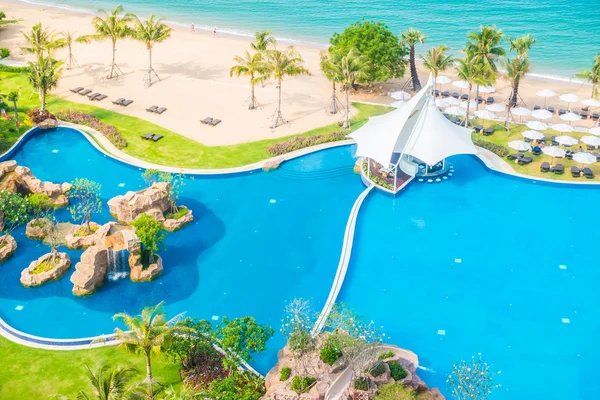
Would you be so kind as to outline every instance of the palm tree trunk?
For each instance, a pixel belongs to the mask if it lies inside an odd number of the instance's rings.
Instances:
[[[45,111],[46,99],[46,93],[41,87],[39,90],[39,94],[41,102],[40,112],[41,110],[41,112]]]
[[[479,109],[479,94],[480,96],[479,89],[479,85],[477,85],[476,88],[476,100],[475,98],[476,104],[476,111],[480,110]],[[469,101],[471,100],[470,97],[470,92],[469,95]],[[470,88],[469,91],[471,90]]]
[[[151,359],[150,354],[146,354],[146,368],[147,374],[146,378],[147,384],[147,394],[148,400],[152,400],[153,398],[153,392],[152,383],[153,379],[151,365]]]
[[[14,116],[16,122],[18,127],[18,116],[17,101],[15,100],[13,100]]]
[[[418,91],[421,89],[421,85],[419,79],[416,68],[415,59],[415,49],[413,44],[411,47],[410,45],[410,64],[412,81],[413,85],[413,89],[414,91]]]
[[[253,110],[255,107],[255,85],[253,81],[251,79],[251,97],[249,106],[249,110]]]
[[[332,114],[336,114],[337,113],[336,94],[336,89],[335,82],[333,82],[332,95],[332,107],[331,112]]]
[[[111,79],[114,77],[113,74],[115,71],[116,73],[115,69],[116,47],[116,40],[113,40],[112,43],[112,57],[111,70],[108,78]]]
[[[510,102],[510,106],[513,107],[514,107],[517,105],[518,101],[518,92],[520,83],[520,79],[516,79],[514,84],[513,89],[512,97]]]
[[[149,81],[148,86],[151,86],[152,84],[152,50],[153,49],[149,48],[149,60],[148,83]]]
[[[69,54],[68,57],[68,68],[66,69],[71,70],[72,68],[72,55],[71,44],[69,44],[68,49]]]
[[[280,78],[278,81],[278,102],[276,111],[274,115],[273,121],[271,127],[272,129],[276,128],[279,124],[279,123],[284,121],[281,112],[281,107],[282,87],[281,89],[282,84],[282,80]]]
[[[469,100],[467,102],[467,106],[465,119],[465,123],[464,125],[466,129],[468,126],[469,117],[470,107],[470,95],[472,90],[472,86],[470,85],[468,89]]]
[[[346,105],[346,111],[345,122],[343,127],[346,129],[349,129],[350,127],[349,114],[350,114],[349,105],[349,89],[350,85],[346,85],[345,89]]]

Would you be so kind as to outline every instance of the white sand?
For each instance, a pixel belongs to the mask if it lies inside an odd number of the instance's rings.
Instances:
[[[117,43],[117,63],[125,74],[117,79],[106,79],[112,51],[110,42],[73,45],[73,53],[81,67],[69,71],[65,70],[58,89],[54,91],[55,95],[77,102],[91,104],[149,120],[164,127],[208,145],[225,145],[290,135],[337,122],[341,119],[341,115],[329,115],[325,112],[327,100],[331,95],[331,86],[319,72],[319,49],[297,46],[313,75],[292,78],[283,82],[282,112],[289,123],[274,130],[269,128],[277,99],[276,85],[272,82],[256,88],[256,95],[261,105],[259,110],[249,111],[244,103],[249,98],[250,88],[247,78],[230,78],[229,73],[234,55],[242,55],[249,45],[249,39],[229,36],[213,37],[213,33],[203,32],[192,33],[184,29],[174,29],[172,37],[164,43],[155,46],[153,52],[154,68],[162,79],[149,88],[144,87],[144,78],[148,65],[148,53],[143,44],[132,40],[124,40]],[[92,16],[55,9],[44,9],[24,4],[0,2],[0,7],[10,19],[21,19],[20,23],[0,30],[1,46],[11,49],[10,60],[23,61],[32,57],[19,50],[25,43],[20,31],[27,31],[37,22],[57,31],[72,30],[84,35],[93,33],[91,22]],[[544,103],[533,94],[542,88],[549,88],[558,93],[575,93],[583,99],[590,97],[591,87],[587,85],[529,79],[521,85],[521,93],[528,106]],[[108,98],[100,102],[93,102],[67,89],[81,86],[106,94]],[[353,99],[373,101],[389,105],[393,100],[386,96],[354,95]],[[503,102],[510,91],[507,83],[499,81],[496,86],[499,92],[494,95],[497,102]],[[208,116],[221,119],[222,123],[215,127],[204,126],[198,122]],[[144,111],[152,105],[168,107],[168,111],[160,116]],[[121,97],[130,98],[135,102],[127,107],[113,105],[110,101]],[[567,106],[557,98],[551,98],[548,103],[557,107]],[[385,84],[386,90],[401,87],[403,82]],[[56,53],[56,58],[66,58],[66,49]],[[445,85],[444,90],[461,91],[451,85]],[[33,90],[25,86],[21,91],[26,95]],[[576,125],[592,125],[579,121]]]

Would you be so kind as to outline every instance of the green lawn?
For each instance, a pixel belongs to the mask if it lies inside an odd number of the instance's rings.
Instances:
[[[563,159],[555,159],[553,164],[560,163],[564,165],[565,173],[561,175],[557,175],[553,173],[544,173],[540,171],[540,166],[544,161],[551,162],[553,158],[544,154],[535,156],[530,151],[526,155],[534,158],[533,162],[523,167],[516,162],[503,158],[508,163],[519,173],[554,180],[579,181],[600,181],[600,163],[587,165],[595,174],[595,179],[586,179],[585,177],[573,178],[570,172],[571,165],[581,167],[581,165],[571,160]],[[511,124],[510,134],[508,134],[502,123],[490,123],[490,121],[485,121],[485,127],[492,127],[496,130],[492,136],[484,136],[481,134],[473,134],[473,138],[493,143],[505,147],[511,154],[518,152],[508,147],[508,142],[515,140],[525,140],[520,133],[530,129],[523,125]],[[547,136],[546,145],[551,145],[550,140],[550,136],[556,136],[567,135],[579,139],[584,136],[589,136],[589,134],[578,132],[562,133],[551,130],[541,132]],[[473,120],[473,125],[482,124],[483,121]],[[579,145],[572,147],[574,151],[578,151]]]
[[[125,138],[128,144],[124,151],[128,154],[139,159],[156,164],[190,168],[221,168],[234,167],[254,163],[271,157],[266,147],[286,138],[271,139],[228,146],[207,146],[163,128],[142,119],[121,114],[90,105],[76,103],[50,96],[47,105],[48,109],[52,112],[69,109],[81,111],[95,115],[105,123],[115,125]],[[0,76],[0,92],[7,93],[13,90],[21,89],[22,94],[19,103],[19,107],[22,111],[39,107],[37,95],[33,92],[23,74],[1,71]],[[354,103],[358,111],[351,126],[355,129],[365,124],[370,116],[380,115],[390,111],[390,107]],[[318,133],[332,132],[340,129],[335,123],[328,126],[312,130],[300,135],[306,136]],[[155,143],[141,139],[140,136],[149,132],[165,136],[161,141]],[[11,138],[5,136],[5,142],[9,143]]]
[[[36,349],[16,344],[0,336],[0,358],[2,367],[0,369],[0,400],[48,399],[57,394],[64,395],[74,399],[79,390],[85,390],[88,394],[92,394],[88,381],[85,375],[84,362],[92,366],[100,362],[106,362],[112,366],[133,366],[145,374],[145,363],[142,356],[131,355],[121,349],[113,347],[105,347],[87,350],[69,351],[53,351]],[[153,373],[160,382],[168,386],[180,387],[181,383],[178,366],[167,361],[160,355],[154,358]],[[144,375],[140,375],[140,380],[144,379]]]

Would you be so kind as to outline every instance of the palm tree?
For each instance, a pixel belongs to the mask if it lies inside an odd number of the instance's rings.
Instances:
[[[408,45],[410,50],[409,56],[410,58],[410,63],[411,77],[414,91],[418,91],[421,89],[421,85],[419,79],[416,68],[415,57],[415,45],[418,43],[422,44],[426,41],[426,36],[419,30],[411,27],[402,33],[401,36],[400,45],[403,46]]]
[[[97,16],[93,18],[92,23],[97,34],[91,36],[91,38],[100,41],[110,39],[112,44],[112,56],[111,69],[107,78],[110,79],[117,76],[122,73],[122,72],[115,62],[116,44],[117,40],[125,38],[131,35],[131,29],[128,24],[132,20],[132,16],[128,14],[122,15],[123,9],[122,5],[118,5],[113,11],[109,12],[102,10],[103,16]]]
[[[266,51],[269,45],[276,45],[276,39],[272,36],[270,31],[266,30],[266,31],[255,32],[255,41],[250,44],[250,48],[258,52],[262,52]]]
[[[497,71],[496,61],[498,58],[506,55],[505,51],[501,46],[504,35],[501,30],[496,30],[495,26],[481,26],[481,30],[478,32],[471,32],[467,35],[468,41],[466,51],[472,55],[473,62],[483,64],[487,75],[491,78]]]
[[[267,50],[265,54],[266,58],[264,61],[264,69],[267,77],[272,77],[277,81],[278,95],[278,101],[277,108],[273,116],[271,127],[273,130],[278,126],[287,122],[283,117],[281,111],[281,105],[282,83],[286,77],[292,77],[302,75],[310,75],[309,70],[303,66],[304,61],[301,55],[297,52],[293,46],[288,46],[286,50],[282,51],[277,49]]]
[[[512,51],[516,51],[519,57],[528,57],[529,50],[531,50],[532,46],[536,43],[536,39],[531,36],[531,33],[526,35],[522,36],[515,39],[508,38],[509,44],[509,49]]]
[[[156,18],[153,13],[147,20],[142,22],[137,16],[134,16],[134,21],[133,38],[145,44],[147,49],[149,52],[149,65],[147,81],[147,86],[152,86],[152,72],[159,81],[160,79],[156,72],[152,67],[152,51],[153,45],[163,42],[171,36],[172,29],[163,22],[164,18]]]
[[[135,368],[121,368],[123,367],[112,368],[105,364],[100,364],[92,370],[86,363],[87,376],[89,381],[93,388],[94,393],[91,397],[83,390],[78,393],[76,399],[79,400],[119,400],[127,398],[137,392],[137,385],[132,384],[132,378],[139,373]],[[64,396],[59,396],[60,399],[69,400]]]
[[[340,61],[340,65],[343,79],[342,82],[345,92],[346,108],[346,113],[343,128],[350,129],[350,113],[349,90],[355,82],[367,78],[368,61],[365,57],[361,55],[353,48]]]
[[[440,46],[436,47],[430,49],[425,56],[421,56],[423,63],[424,67],[431,72],[434,78],[434,86],[432,89],[432,94],[435,89],[435,83],[440,73],[448,69],[454,62],[454,58],[450,55],[445,53],[450,48],[441,44]]]
[[[10,91],[7,97],[7,100],[13,103],[14,115],[14,116],[17,132],[19,131],[19,120],[18,113],[17,102],[19,98],[19,92],[17,91]]]
[[[52,51],[59,47],[60,47],[60,42],[57,38],[57,34],[55,32],[43,27],[41,23],[37,23],[32,28],[30,32],[21,32],[28,44],[27,48],[22,46],[21,50],[39,56],[43,54],[50,56]]]
[[[113,320],[122,322],[126,326],[128,330],[124,331],[119,328],[115,329],[116,335],[120,343],[119,346],[132,353],[145,355],[146,363],[146,372],[147,398],[152,400],[153,396],[153,379],[151,361],[152,354],[161,352],[168,344],[173,334],[182,329],[172,325],[166,320],[165,313],[163,309],[163,301],[155,306],[147,307],[142,310],[141,315],[133,317],[126,313],[119,313],[114,316]]]
[[[594,62],[591,70],[584,70],[577,74],[576,76],[586,81],[589,81],[592,85],[592,92],[591,97],[594,98],[598,95],[598,88],[600,85],[600,53],[594,58]]]
[[[338,110],[338,103],[341,104],[336,95],[336,83],[341,83],[344,79],[340,66],[341,66],[341,54],[335,47],[331,46],[327,51],[320,51],[320,68],[327,80],[329,80],[332,84],[332,95],[330,99],[331,105],[329,113],[336,114]]]
[[[72,32],[68,30],[60,33],[62,37],[59,41],[59,48],[67,47],[68,51],[67,64],[67,70],[71,70],[73,66],[78,64],[72,52],[72,47],[73,43],[82,43],[87,44],[91,42],[90,36],[85,35],[81,36],[77,36],[76,32]]]
[[[484,64],[475,61],[470,53],[468,51],[464,59],[459,59],[457,62],[456,72],[459,79],[466,81],[468,84],[468,93],[470,99],[473,86],[476,85],[486,85],[490,83],[489,78],[486,77]],[[467,104],[465,123],[466,128],[468,125],[470,100]]]
[[[520,57],[518,56],[513,59],[506,58],[503,62],[503,67],[505,70],[504,75],[507,80],[511,83],[512,91],[509,97],[508,106],[508,111],[506,117],[506,127],[508,132],[509,124],[509,117],[511,113],[511,109],[517,105],[518,101],[518,92],[521,79],[523,79],[525,75],[531,71],[531,64],[530,64],[527,56]]]
[[[243,75],[250,78],[251,92],[249,103],[249,110],[253,110],[260,106],[255,96],[255,84],[265,80],[265,67],[261,53],[255,53],[252,55],[246,50],[244,57],[237,56],[233,59],[237,64],[230,68],[230,77],[236,76],[239,77]]]
[[[57,61],[47,56],[40,54],[37,58],[36,62],[29,62],[27,77],[33,88],[38,90],[40,102],[41,102],[40,111],[45,111],[47,93],[58,85],[59,78],[61,78],[63,61]]]

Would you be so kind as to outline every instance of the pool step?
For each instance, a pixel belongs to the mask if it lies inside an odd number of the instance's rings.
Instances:
[[[274,171],[279,176],[283,178],[295,180],[308,180],[327,179],[350,175],[354,175],[353,166],[342,166],[340,167],[311,171],[296,171],[282,168]]]

